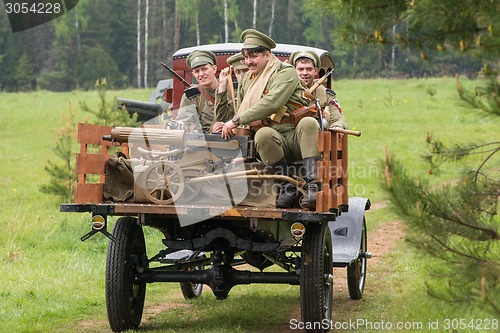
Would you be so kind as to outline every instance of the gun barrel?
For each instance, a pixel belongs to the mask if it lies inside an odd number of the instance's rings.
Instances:
[[[179,146],[184,145],[185,141],[184,134],[186,133],[182,130],[175,130],[156,128],[146,128],[124,127],[116,127],[111,129],[111,134],[108,136],[103,136],[103,140],[141,144],[151,144],[172,145]]]

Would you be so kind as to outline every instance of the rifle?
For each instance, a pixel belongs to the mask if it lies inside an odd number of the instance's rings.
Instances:
[[[334,69],[331,69],[322,77],[309,89],[309,93],[312,94],[318,87],[320,85],[332,74],[333,70]]]
[[[191,87],[193,85],[188,82],[181,76],[175,71],[166,65],[165,63],[161,62],[161,65],[165,68],[176,78],[180,81],[187,87]]]
[[[176,72],[165,64],[166,63],[161,62],[161,65],[165,68],[176,78],[180,81],[187,87],[194,87],[194,85],[193,85],[188,82],[181,76]],[[212,103],[216,103],[214,97],[210,95],[207,91],[200,86],[196,85],[196,87],[204,97]]]

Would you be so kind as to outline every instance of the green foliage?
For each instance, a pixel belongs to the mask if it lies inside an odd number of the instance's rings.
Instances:
[[[500,311],[500,223],[497,199],[500,194],[500,182],[491,180],[484,176],[477,177],[476,173],[467,173],[455,184],[443,184],[432,187],[426,179],[417,180],[408,175],[402,163],[388,154],[385,165],[385,189],[390,195],[391,201],[400,216],[404,217],[409,229],[408,238],[414,246],[439,259],[435,265],[430,266],[433,278],[428,284],[429,294],[449,301],[463,303],[463,307],[478,307],[498,316]]]
[[[455,6],[455,1],[417,1],[413,7],[410,1],[371,1],[290,0],[274,1],[275,9],[272,17],[270,1],[257,1],[256,28],[267,33],[272,29],[272,36],[278,43],[295,44],[321,48],[332,52],[337,68],[336,77],[372,78],[377,77],[415,77],[453,75],[458,72],[474,77],[481,68],[481,62],[468,55],[483,55],[482,50],[498,50],[498,16],[492,1],[460,0]],[[75,89],[91,89],[96,78],[107,77],[109,86],[120,88],[135,85],[140,77],[141,85],[147,60],[149,87],[166,76],[160,65],[160,61],[170,61],[170,55],[182,47],[190,47],[198,44],[221,43],[225,41],[225,27],[223,1],[217,0],[149,1],[148,28],[148,42],[145,46],[145,0],[139,9],[137,0],[81,0],[75,8],[60,18],[25,32],[11,34],[7,15],[0,16],[0,90],[15,91],[27,87],[18,88],[16,79],[34,77],[40,88],[56,91],[69,91]],[[225,0],[227,4],[227,25],[229,32],[229,42],[239,42],[240,31],[253,26],[253,1]],[[141,73],[138,73],[138,42],[137,15],[140,11],[141,33]],[[451,38],[441,30],[434,39],[432,28],[454,28]],[[32,67],[29,73],[21,71],[27,67],[20,63],[25,52]],[[461,41],[461,29],[477,28],[477,34],[466,30]],[[433,64],[421,63],[421,57],[433,59]],[[366,41],[377,45],[376,49],[363,46]],[[498,56],[491,54],[488,59],[494,63]],[[433,11],[442,14],[445,10],[447,15],[431,15]],[[441,51],[458,50],[452,54]],[[146,60],[145,49],[149,53]]]
[[[456,144],[450,149],[443,142],[432,139],[428,133],[427,138],[431,151],[425,157],[431,164],[431,174],[437,174],[438,166],[449,161],[459,162],[464,171],[455,182],[443,184],[437,179],[414,178],[408,175],[402,162],[387,155],[385,166],[385,189],[398,213],[404,218],[410,229],[410,238],[413,245],[442,260],[429,266],[433,271],[437,271],[438,282],[429,289],[431,294],[454,302],[469,302],[495,314],[500,314],[500,265],[499,224],[497,203],[500,185],[498,178],[498,154],[500,147],[499,141],[483,144]],[[431,0],[413,1],[380,1],[376,2],[364,0],[344,1],[332,1],[327,8],[343,22],[340,34],[345,39],[355,43],[372,45],[379,53],[382,59],[385,45],[390,45],[394,54],[394,45],[403,46],[408,50],[419,50],[421,60],[435,60],[440,52],[442,57],[454,56],[458,53],[467,53],[477,57],[484,65],[482,73],[489,81],[470,92],[463,89],[457,77],[457,86],[460,97],[471,106],[493,115],[500,115],[499,90],[497,71],[500,48],[492,46],[500,44],[500,14],[496,1],[455,0],[435,1]],[[319,0],[315,2],[326,5],[327,0]],[[432,96],[436,93],[428,88],[427,92]],[[469,165],[475,162],[479,165],[474,168]],[[416,164],[409,164],[414,169]]]
[[[457,89],[462,100],[472,106],[472,107],[493,115],[500,116],[500,84],[498,78],[498,71],[493,70],[487,65],[485,65],[482,70],[481,83],[472,90],[464,90],[457,75]]]
[[[74,185],[77,179],[75,171],[74,161],[75,155],[75,142],[77,127],[75,119],[76,115],[69,103],[68,112],[62,114],[64,122],[64,126],[59,132],[57,140],[53,150],[60,161],[60,165],[49,160],[44,170],[49,174],[50,179],[49,183],[40,186],[40,190],[44,193],[59,196],[59,202],[71,202],[73,197],[74,189]]]
[[[26,53],[24,53],[20,58],[16,69],[14,78],[19,91],[28,91],[33,90],[36,86],[36,78],[35,78],[33,65]]]
[[[91,89],[94,85],[96,79],[104,77],[108,78],[111,87],[123,87],[124,83],[119,72],[116,64],[110,55],[100,46],[85,48],[79,55],[76,65],[78,69],[75,74],[76,76],[76,80],[79,86],[84,89]]]
[[[97,110],[91,109],[85,101],[80,102],[80,106],[83,111],[91,113],[96,116],[95,124],[107,126],[129,126],[134,127],[138,125],[137,120],[137,114],[130,115],[125,109],[118,109],[116,99],[109,101],[106,99],[107,88],[108,90],[106,78],[103,78],[95,82],[95,87],[98,93],[100,101]]]

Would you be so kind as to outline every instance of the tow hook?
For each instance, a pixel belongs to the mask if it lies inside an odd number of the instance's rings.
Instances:
[[[94,215],[91,220],[91,224],[92,228],[88,233],[81,237],[81,241],[85,241],[97,233],[100,232],[110,239],[112,241],[116,240],[115,239],[107,230],[107,221],[105,216],[99,215]]]

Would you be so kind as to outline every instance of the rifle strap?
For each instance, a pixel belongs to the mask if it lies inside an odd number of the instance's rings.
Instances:
[[[202,87],[200,85],[196,85],[196,87],[205,98],[213,104],[215,104],[215,98],[211,95]]]

